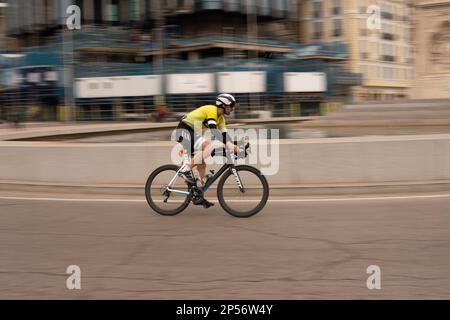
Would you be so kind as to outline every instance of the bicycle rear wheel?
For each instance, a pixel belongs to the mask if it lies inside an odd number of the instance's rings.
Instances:
[[[239,176],[244,188],[244,193],[240,188],[231,169],[225,172],[219,182],[217,190],[217,194],[219,202],[223,209],[231,215],[237,217],[246,218],[254,215],[263,209],[269,197],[269,186],[266,179],[259,170],[253,167],[245,165],[235,166],[236,171]]]
[[[190,204],[190,197],[174,191],[171,192],[167,190],[168,185],[174,177],[179,168],[177,165],[164,165],[153,171],[146,182],[145,191],[146,200],[151,208],[159,214],[167,216],[172,216],[181,212]],[[189,192],[189,187],[185,180],[178,176],[171,186],[172,189],[183,192]]]

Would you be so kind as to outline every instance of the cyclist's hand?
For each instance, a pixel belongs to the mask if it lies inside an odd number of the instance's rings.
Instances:
[[[230,142],[227,142],[226,145],[227,146],[229,151],[233,153],[236,152],[238,151],[236,150],[239,150],[238,146]]]

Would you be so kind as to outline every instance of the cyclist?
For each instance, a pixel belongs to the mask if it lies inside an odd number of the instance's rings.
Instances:
[[[205,130],[210,130],[214,139],[220,141],[226,145],[230,151],[236,153],[240,151],[239,147],[234,144],[229,134],[227,133],[224,115],[229,115],[235,110],[236,100],[231,94],[222,93],[217,96],[215,105],[205,105],[198,108],[187,114],[182,118],[175,131],[177,141],[181,143],[186,151],[191,154],[192,158],[190,163],[180,169],[187,183],[195,185],[195,179],[192,173],[192,169],[196,167],[203,184],[205,183],[204,179],[205,175],[206,167],[205,159],[210,156],[215,148],[214,144],[205,138],[203,134]],[[208,207],[214,205],[205,199],[204,200],[203,206]]]

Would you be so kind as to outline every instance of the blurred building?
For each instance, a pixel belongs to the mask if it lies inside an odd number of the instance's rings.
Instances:
[[[206,36],[210,36],[208,45],[195,43],[189,46],[187,42],[168,52],[176,57],[197,59],[206,56],[215,56],[232,45],[222,43],[234,37],[257,39],[261,37],[276,39],[289,39],[298,41],[298,0],[282,0],[278,1],[264,0],[245,1],[237,0],[77,0],[9,0],[7,34],[18,41],[18,47],[43,44],[65,23],[66,9],[70,4],[77,4],[81,9],[81,20],[83,27],[95,26],[134,28],[128,34],[133,42],[139,39],[161,41],[182,38],[188,40]],[[233,55],[246,56],[249,50],[259,52],[261,56],[271,52],[286,52],[285,46],[258,44],[255,40],[251,46],[238,43],[233,47]],[[138,52],[131,50],[129,54],[147,58],[152,56],[151,49],[144,52]],[[96,53],[103,52],[106,60],[111,50],[103,50],[98,46],[93,49],[91,45],[90,50]],[[127,54],[126,50],[117,50],[117,53]],[[164,30],[160,34],[157,30]],[[123,61],[128,57],[122,57]]]
[[[3,65],[4,90],[0,96],[0,101],[8,111],[23,106],[34,106],[35,119],[68,119],[72,113],[80,120],[109,120],[147,117],[158,105],[164,104],[173,111],[183,112],[197,105],[212,101],[219,90],[235,93],[240,102],[241,117],[263,109],[275,116],[317,115],[353,95],[352,87],[361,84],[361,75],[346,67],[350,58],[348,45],[342,42],[300,43],[299,0],[214,1],[172,0],[159,1],[151,0],[78,0],[9,0],[7,33],[11,41],[15,43],[21,56],[0,59],[0,73]],[[81,30],[68,31],[65,26],[66,8],[74,2],[81,8]]]
[[[414,37],[416,52],[415,67],[416,65],[416,75],[414,85],[411,91],[411,96],[416,99],[423,99],[450,98],[450,1],[446,0],[420,0],[415,2],[415,37]]]
[[[311,43],[332,42],[344,42],[348,44],[350,52],[350,58],[348,62],[348,71],[362,73],[364,77],[363,86],[354,87],[352,95],[355,100],[386,100],[407,98],[413,77],[412,16],[411,0],[386,1],[364,0],[307,0],[301,2],[300,11],[301,20],[300,25],[301,38],[303,42]],[[381,10],[381,29],[370,30],[367,26],[369,15],[366,11],[370,5],[377,5]]]
[[[0,51],[6,50],[7,46],[6,39],[6,17],[7,3],[2,1],[1,3],[0,1]]]

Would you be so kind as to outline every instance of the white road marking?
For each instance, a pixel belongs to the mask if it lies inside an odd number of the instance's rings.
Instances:
[[[1,196],[0,200],[14,200],[37,201],[49,201],[72,202],[146,202],[146,200],[140,199],[118,199],[110,198],[112,199],[102,198],[91,198],[93,199],[87,198],[59,198],[37,197],[17,197]]]
[[[324,202],[347,201],[356,201],[389,200],[421,199],[446,198],[450,198],[450,194],[432,194],[430,195],[416,195],[394,196],[365,197],[339,198],[314,198],[292,199],[269,199],[268,202]],[[126,202],[137,203],[146,202],[146,199],[124,199],[110,198],[112,199],[104,198],[61,198],[39,197],[22,197],[4,196],[0,196],[0,200],[13,200],[36,201],[49,201],[72,202]],[[246,200],[242,199],[227,200],[233,202],[259,202],[259,200],[251,199]],[[173,201],[170,203],[183,202],[181,201]],[[156,202],[162,202],[161,200]]]

